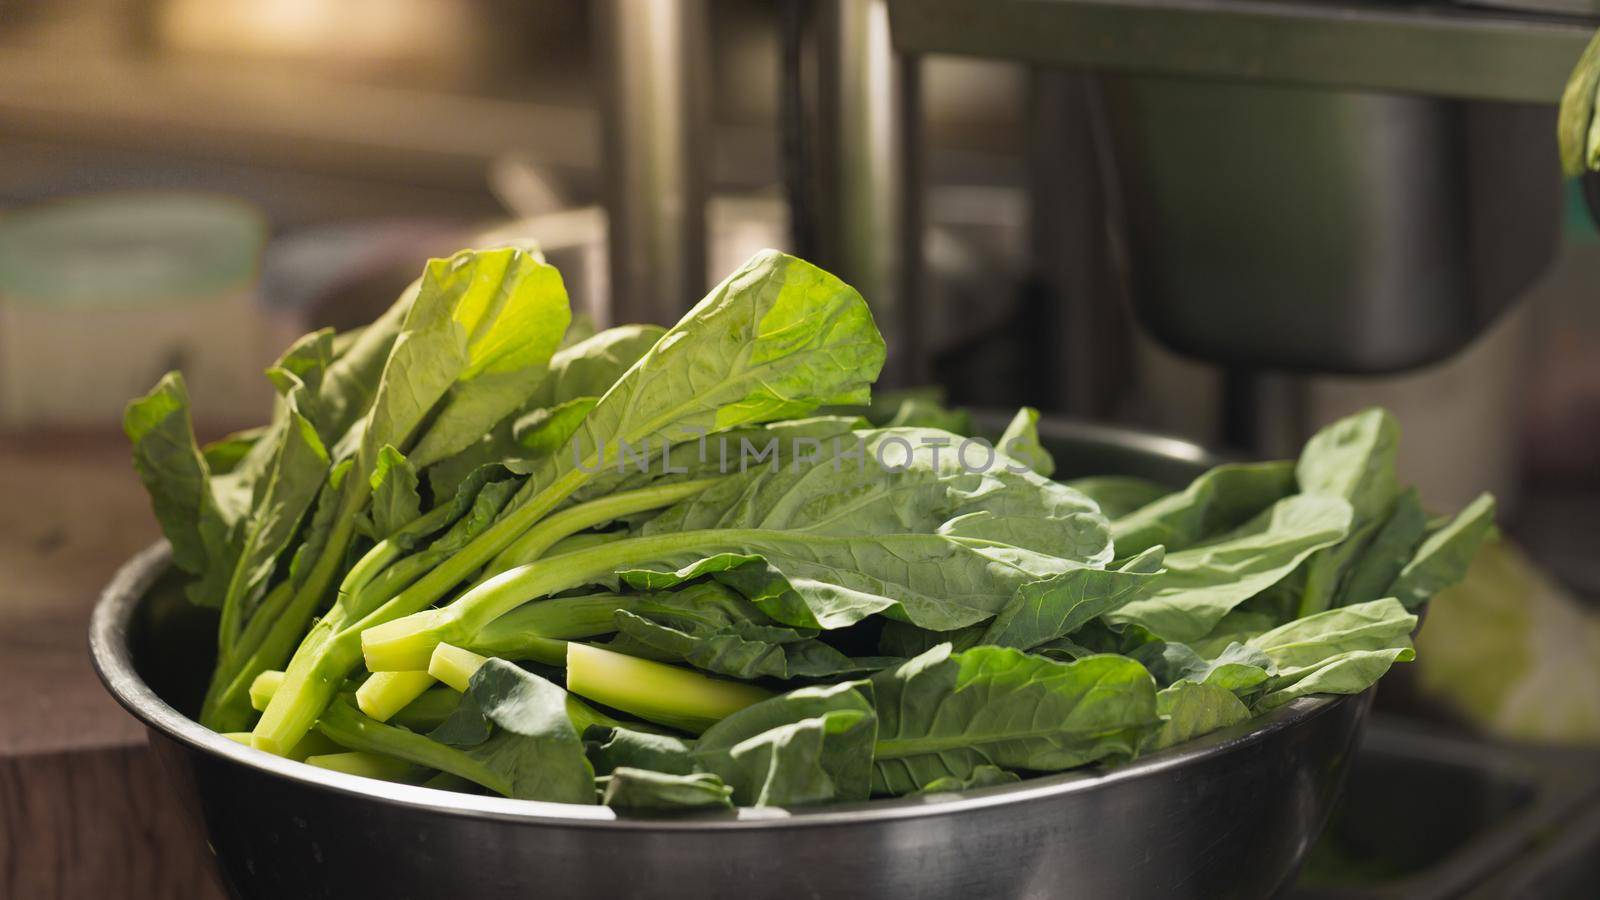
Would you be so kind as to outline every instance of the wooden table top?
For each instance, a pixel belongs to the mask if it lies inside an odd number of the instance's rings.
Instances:
[[[87,647],[88,618],[101,590],[121,563],[160,535],[121,434],[109,432],[0,435],[0,685],[0,846],[0,897],[218,898],[203,842],[146,745],[143,727],[111,699],[92,670]]]
[[[92,670],[87,653],[87,620],[100,591],[124,560],[160,536],[143,489],[132,469],[125,439],[109,434],[0,437],[0,502],[6,509],[0,537],[0,682],[8,687],[0,693],[0,757],[132,743],[142,740],[142,728],[108,696]]]

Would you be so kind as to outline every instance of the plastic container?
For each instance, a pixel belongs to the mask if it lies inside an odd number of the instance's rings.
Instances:
[[[168,369],[183,369],[191,385],[204,386],[192,397],[195,419],[204,432],[262,420],[269,407],[271,389],[261,372],[273,357],[263,338],[263,319],[253,299],[258,262],[266,236],[265,221],[252,206],[226,197],[196,194],[115,194],[64,200],[21,210],[0,218],[0,426],[14,429],[43,426],[102,427],[116,424],[128,399],[144,392]]]

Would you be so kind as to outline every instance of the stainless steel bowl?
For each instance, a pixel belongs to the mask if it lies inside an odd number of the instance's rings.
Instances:
[[[214,631],[206,616],[160,588],[171,556],[160,544],[131,559],[108,586],[93,616],[90,643],[95,664],[110,693],[149,728],[152,744],[189,802],[230,892],[249,898],[530,898],[579,896],[688,898],[907,897],[925,898],[1270,896],[1291,878],[1324,823],[1355,748],[1371,696],[1303,699],[1249,723],[1107,772],[1068,773],[989,790],[796,811],[754,810],[667,819],[619,818],[608,809],[464,795],[380,782],[310,767],[245,748],[198,725],[181,711],[198,705],[191,686],[204,683]],[[1099,427],[1048,422],[1044,437],[1066,473],[1131,474],[1180,483],[1215,460],[1192,443]]]

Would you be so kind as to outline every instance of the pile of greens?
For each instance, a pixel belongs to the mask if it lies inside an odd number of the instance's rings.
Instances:
[[[1461,575],[1493,524],[1487,496],[1452,518],[1432,520],[1393,474],[1397,426],[1378,409],[1335,423],[1311,439],[1297,462],[1221,465],[1179,490],[1118,476],[1057,482],[1028,408],[991,445],[971,443],[972,421],[926,395],[871,401],[885,349],[863,298],[827,272],[776,251],[756,255],[670,329],[630,325],[594,333],[572,323],[560,275],[532,250],[499,247],[433,261],[386,315],[354,334],[312,333],[294,344],[267,373],[279,394],[271,424],[200,448],[194,439],[183,380],[171,373],[126,412],[135,460],[194,602],[218,609],[217,660],[199,720],[260,750],[373,777],[523,798],[650,810],[820,803],[1001,784],[1034,773],[1125,761],[1319,693],[1359,693],[1411,652],[1416,608]]]

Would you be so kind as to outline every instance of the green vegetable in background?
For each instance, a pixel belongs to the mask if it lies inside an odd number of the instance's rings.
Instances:
[[[1426,626],[1417,637],[1416,689],[1423,698],[1460,716],[1478,729],[1509,740],[1600,747],[1600,614],[1539,566],[1511,540],[1501,539],[1483,547],[1462,583],[1443,591],[1429,609]]]
[[[505,247],[435,260],[381,319],[353,334],[312,333],[294,344],[267,374],[279,393],[271,423],[200,449],[193,436],[185,384],[175,372],[130,406],[125,421],[138,469],[193,601],[219,609],[218,658],[200,720],[260,749],[363,776],[651,814],[748,806],[791,806],[997,786],[1040,772],[1117,763],[1231,726],[1307,695],[1362,692],[1411,651],[1416,608],[1461,576],[1494,525],[1491,498],[1433,524],[1393,474],[1398,425],[1374,409],[1323,428],[1296,461],[1220,465],[1175,491],[1136,478],[1080,472],[1058,484],[1035,409],[1022,408],[985,452],[972,453],[973,417],[929,391],[870,396],[885,350],[862,297],[814,265],[770,250],[756,255],[671,328],[573,329],[560,276],[533,251]]]
[[[1564,175],[1575,178],[1590,169],[1600,168],[1600,134],[1596,134],[1595,123],[1596,94],[1600,89],[1600,32],[1591,39],[1569,77],[1560,101],[1557,125],[1558,146]]]

